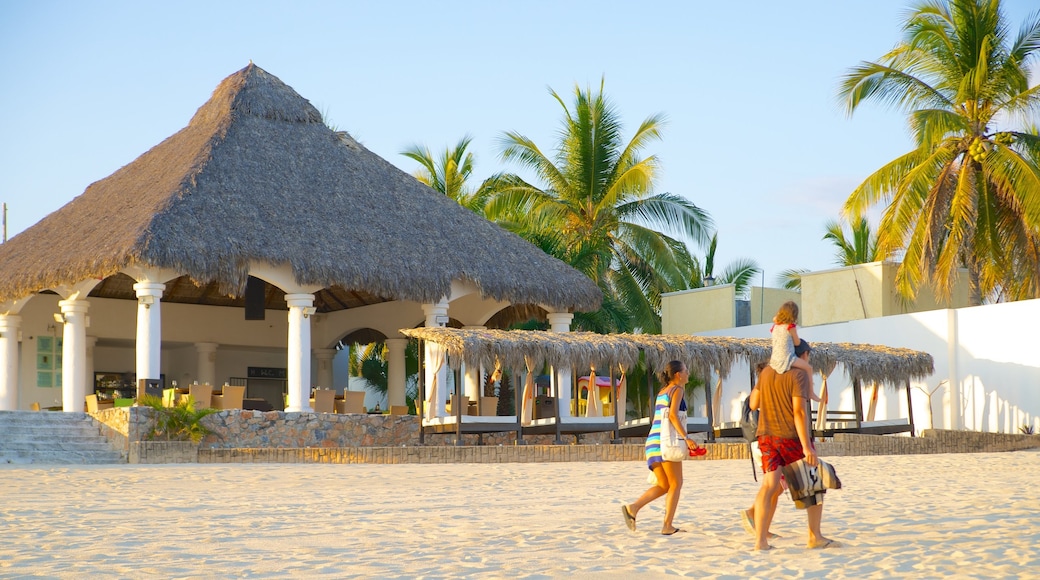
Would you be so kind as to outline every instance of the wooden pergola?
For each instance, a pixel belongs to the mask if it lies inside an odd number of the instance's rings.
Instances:
[[[770,340],[691,335],[601,334],[585,332],[558,333],[539,331],[423,327],[400,330],[404,335],[439,345],[443,349],[447,365],[456,371],[463,366],[509,369],[516,376],[546,366],[558,369],[589,369],[591,373],[610,374],[612,386],[617,376],[644,360],[649,371],[657,373],[671,360],[681,360],[697,375],[705,378],[708,424],[714,425],[711,383],[707,379],[714,374],[718,377],[715,398],[719,395],[722,380],[729,376],[733,366],[739,362],[747,363],[754,383],[754,370],[758,363],[768,361],[771,349]],[[871,383],[877,388],[881,384],[905,388],[909,413],[908,424],[881,428],[878,432],[913,432],[913,416],[910,401],[910,380],[926,378],[934,372],[934,361],[929,353],[880,345],[817,342],[812,344],[810,362],[823,378],[822,389],[824,402],[818,427],[825,436],[842,430],[863,431],[863,408],[860,385]],[[826,380],[840,362],[856,393],[853,427],[826,429]],[[635,436],[649,428],[646,422],[637,429],[626,429],[623,411],[614,400],[614,417],[597,422],[568,425],[560,420],[560,402],[557,397],[554,430],[558,442],[562,433],[615,431],[615,441],[621,436]],[[496,426],[481,423],[476,417],[467,425],[459,411],[451,429],[441,428],[432,432],[476,433],[494,431],[516,431],[520,441],[524,432],[539,432],[524,428],[521,419],[522,411],[517,413],[515,426],[496,421]],[[715,430],[708,430],[709,438],[713,438]]]

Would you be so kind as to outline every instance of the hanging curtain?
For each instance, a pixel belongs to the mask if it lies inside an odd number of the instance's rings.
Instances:
[[[875,380],[872,384],[872,392],[867,414],[865,421],[874,421],[875,419],[878,398],[879,384]]]
[[[525,360],[527,371],[523,390],[522,403],[522,412],[521,421],[522,425],[528,425],[532,424],[535,385],[534,362],[530,357],[525,356]]]
[[[627,419],[627,377],[623,366],[619,365],[619,370],[621,375],[617,387],[617,393],[615,403],[615,413],[618,417],[619,422],[624,423]]]
[[[436,401],[443,400],[443,396],[440,392],[441,387],[439,379],[440,371],[444,364],[445,360],[445,354],[443,348],[439,345],[432,343],[428,343],[428,353],[429,351],[428,363],[429,367],[433,369],[430,385],[424,405],[425,415],[427,419],[431,420],[436,417],[437,409]]]
[[[722,395],[722,377],[719,375],[714,388],[715,389],[712,406],[713,414],[712,416],[715,424],[718,425],[722,424],[721,417]]]
[[[587,385],[586,417],[602,417],[603,413],[602,404],[599,393],[599,388],[596,379],[595,367],[592,367]]]
[[[827,375],[821,373],[822,379],[822,384],[820,396],[821,401],[818,405],[816,428],[818,430],[824,430],[826,425],[826,421],[828,398]]]

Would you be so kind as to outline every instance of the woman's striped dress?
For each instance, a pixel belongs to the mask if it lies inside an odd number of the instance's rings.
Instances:
[[[654,466],[663,461],[660,446],[662,421],[668,420],[668,415],[671,403],[669,393],[673,392],[673,389],[668,389],[658,394],[656,398],[654,416],[650,431],[645,446],[645,452],[648,468],[653,470]],[[684,397],[680,404],[680,411],[686,412],[686,403]]]

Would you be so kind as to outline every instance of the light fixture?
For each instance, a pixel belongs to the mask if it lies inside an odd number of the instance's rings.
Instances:
[[[709,287],[714,286],[715,280],[713,276],[709,275],[707,276],[706,276],[704,280],[706,288],[707,287]]]
[[[66,321],[64,317],[61,313],[53,313],[53,319],[56,323],[60,324],[64,324]]]
[[[449,317],[446,315],[440,315],[436,317],[435,322],[438,324],[442,325],[446,325],[449,321]]]
[[[316,313],[316,307],[310,306],[312,307],[304,307],[303,310],[303,316],[304,318],[308,318]]]
[[[146,295],[138,296],[139,303],[143,305],[147,310],[151,305],[155,303],[155,297],[152,295]]]

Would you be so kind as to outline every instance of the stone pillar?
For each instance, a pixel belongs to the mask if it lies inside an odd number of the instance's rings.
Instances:
[[[94,374],[95,370],[94,359],[94,350],[98,338],[93,336],[87,336],[85,339],[86,350],[85,361],[85,374],[86,394],[90,394],[94,392]]]
[[[289,307],[288,318],[287,384],[289,404],[286,408],[286,412],[314,412],[309,403],[311,347],[310,317],[313,312],[314,294],[286,294],[285,298]]]
[[[218,386],[216,380],[216,364],[218,343],[204,342],[194,343],[197,355],[197,359],[196,380],[201,384],[208,384],[215,387]],[[148,378],[159,378],[157,376]]]
[[[405,390],[406,384],[406,349],[408,340],[403,338],[388,338],[385,342],[387,347],[388,383],[388,405],[407,405]]]
[[[552,377],[555,395],[559,400],[559,411],[561,417],[571,416],[572,385],[571,368],[562,369],[556,368]],[[548,317],[551,332],[564,333],[570,332],[570,324],[573,319],[573,314],[564,312],[549,312]]]
[[[17,410],[18,400],[18,337],[21,324],[21,316],[8,314],[0,316],[0,410]]]
[[[62,403],[64,413],[83,412],[85,403],[86,389],[86,320],[89,303],[83,300],[74,299],[58,301],[65,322],[63,326]]]
[[[448,395],[447,383],[448,367],[446,359],[436,375],[430,361],[443,356],[443,351],[440,345],[425,341],[424,345],[426,365],[424,371],[424,383],[426,387],[426,402],[432,411],[434,416],[442,416],[446,414],[445,405]],[[445,327],[448,320],[448,304],[445,299],[435,304],[430,303],[421,305],[426,318],[425,327]],[[435,399],[431,399],[431,389],[435,379],[438,386],[438,391]]]
[[[335,349],[314,349],[313,351],[317,364],[316,385],[325,388],[330,389],[334,388],[333,360],[337,352]]]
[[[136,358],[136,375],[138,379],[160,379],[161,329],[161,314],[160,301],[166,284],[150,282],[140,282],[133,285],[138,301],[137,315]]]

